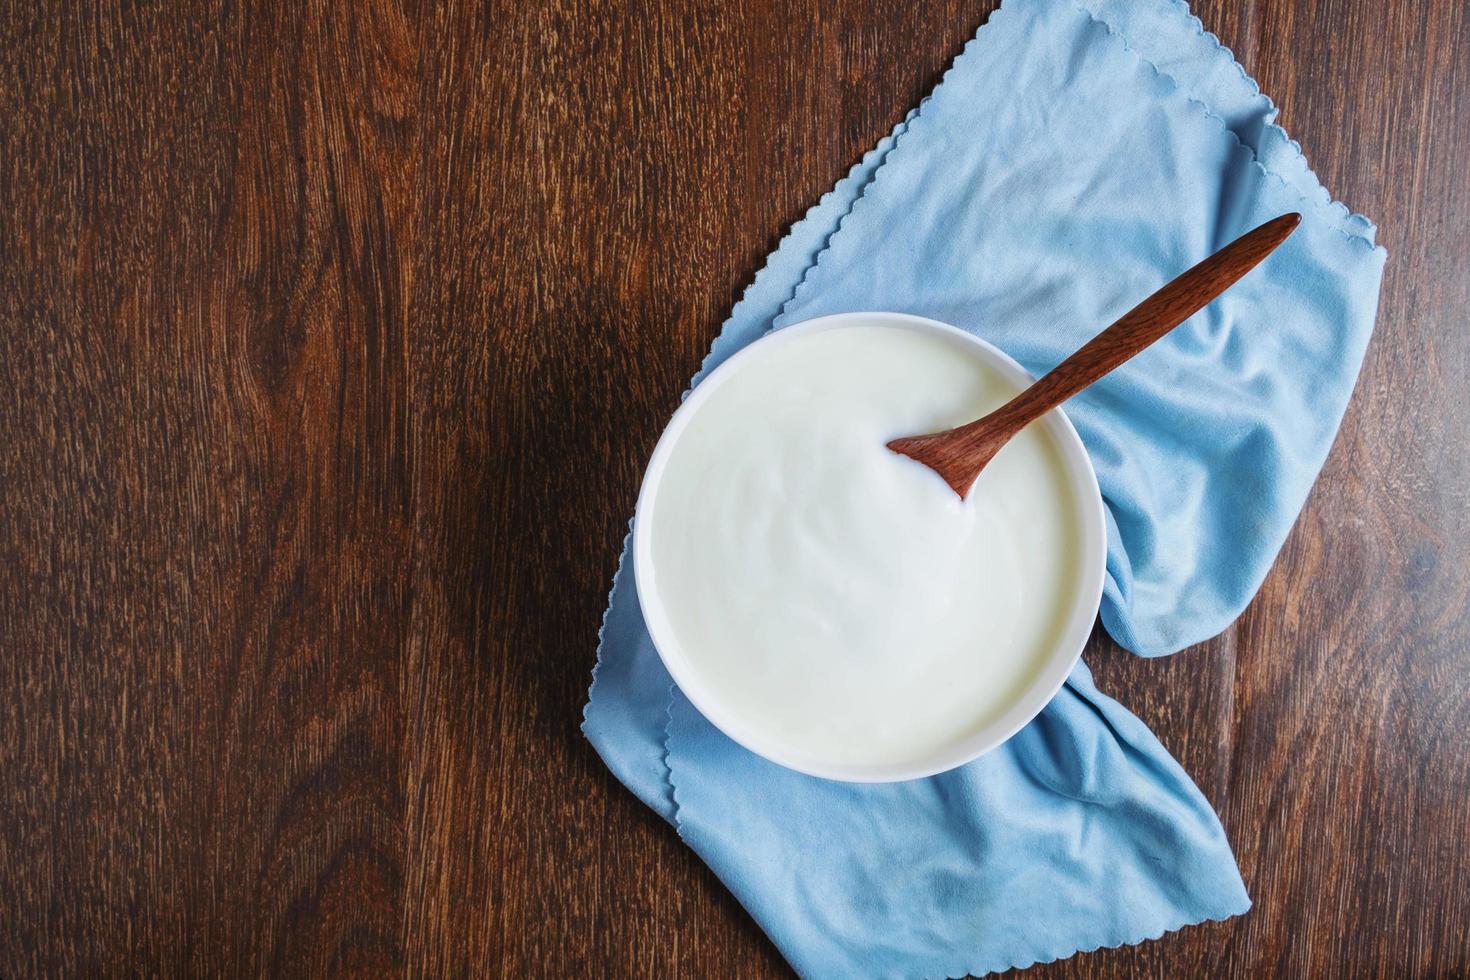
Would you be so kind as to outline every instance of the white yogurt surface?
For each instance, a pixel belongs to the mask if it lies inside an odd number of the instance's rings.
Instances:
[[[895,326],[859,325],[811,333],[751,356],[712,390],[674,440],[649,510],[652,576],[680,657],[717,713],[740,722],[748,746],[776,746],[811,767],[902,764],[964,738],[1012,706],[1060,641],[1081,579],[1078,548],[1079,508],[1057,439],[1041,424],[1030,425],[993,459],[963,504],[929,469],[885,449],[888,439],[960,425],[998,406],[1018,390],[971,346],[953,338]]]

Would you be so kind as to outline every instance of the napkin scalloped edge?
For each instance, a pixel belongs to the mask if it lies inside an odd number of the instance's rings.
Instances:
[[[873,169],[875,174],[919,110],[914,109],[857,162],[832,189],[826,192],[790,227],[731,309],[699,367],[680,397],[681,403],[709,371],[732,340],[731,324],[738,319],[760,286],[764,285],[776,260],[803,226],[814,219],[818,212],[829,203],[843,182],[858,178],[875,160],[879,161]],[[607,627],[613,600],[627,570],[625,566],[633,533],[634,519],[630,518],[620,547],[618,564],[609,587],[598,631],[596,653],[579,727],[584,736],[588,735],[589,718],[603,661]],[[663,739],[662,760],[665,768],[664,777],[673,814],[672,821],[677,828],[677,802],[674,797],[672,778],[668,768],[668,736],[666,723]],[[825,250],[836,225],[825,237],[812,257]],[[666,713],[672,709],[673,689],[671,684],[666,700]],[[784,306],[794,292],[794,286],[779,305]]]
[[[1300,144],[1275,122],[1279,109],[1229,49],[1212,33],[1206,30],[1198,17],[1192,13],[1184,0],[1173,0],[1174,5],[1193,22],[1198,33],[1210,41],[1221,57],[1228,59],[1235,70],[1264,101],[1268,108],[1268,129],[1280,135],[1293,149],[1311,180],[1313,192],[1310,196],[1305,190],[1262,163],[1256,150],[1242,141],[1223,118],[1205,102],[1187,90],[1178,80],[1135,49],[1123,33],[1077,0],[1072,3],[1120,43],[1122,47],[1169,84],[1188,102],[1221,127],[1224,133],[1250,155],[1253,166],[1320,210],[1332,212],[1335,217],[1333,227],[1344,237],[1373,249],[1383,249],[1363,233],[1350,231],[1341,224],[1343,220],[1359,223],[1376,233],[1376,225],[1364,215],[1353,211],[1343,202],[1334,198],[1310,165]]]
[[[1387,251],[1363,234],[1343,228],[1344,217],[1376,231],[1376,225],[1364,215],[1353,211],[1344,203],[1333,199],[1306,159],[1300,145],[1273,121],[1267,127],[1277,132],[1292,146],[1320,195],[1318,199],[1262,163],[1256,150],[1241,140],[1224,119],[1207,104],[1192,94],[1174,77],[1137,51],[1116,28],[1078,0],[1071,0],[1072,5],[1206,117],[1219,126],[1222,133],[1248,155],[1251,165],[1320,212],[1329,212],[1333,217],[1330,224],[1343,237],[1373,250]],[[1011,12],[1016,0],[1004,0],[979,28],[952,62],[937,85],[920,103],[909,125],[897,135],[890,154],[899,150],[906,138],[926,122],[924,109],[940,93],[951,76],[985,39],[989,28]],[[808,267],[792,296],[783,307],[783,313],[791,307],[795,299],[806,292],[831,248],[831,241],[838,237],[855,211],[864,204],[881,184],[887,165],[886,158],[841,219],[828,241]],[[1183,0],[1171,0],[1195,25],[1199,33],[1209,39],[1222,57],[1226,57],[1264,100],[1273,115],[1279,110],[1234,56],[1214,34],[1208,32]]]
[[[1235,71],[1257,97],[1263,100],[1267,108],[1268,129],[1278,134],[1292,149],[1313,182],[1313,196],[1317,197],[1319,205],[1334,211],[1345,222],[1359,223],[1376,235],[1377,225],[1364,215],[1351,210],[1346,203],[1332,197],[1331,193],[1312,168],[1300,143],[1274,121],[1279,117],[1280,109],[1238,59],[1231,48],[1224,44],[1216,34],[1208,30],[1185,0],[1170,0],[1173,6],[1194,25],[1197,34],[1208,40],[1222,57],[1230,63]]]
[[[1241,914],[1249,909],[1249,903],[1245,908],[1216,915],[1207,915],[1197,918],[1188,917],[1171,926],[1161,927],[1158,931],[1110,941],[1103,939],[1092,945],[1082,945],[1072,952],[1049,956],[1039,956],[1026,962],[1021,960],[978,970],[966,970],[962,967],[956,972],[944,974],[942,980],[963,980],[967,977],[981,977],[1012,970],[1025,970],[1037,965],[1058,962],[1080,954],[1091,953],[1103,948],[1116,949],[1126,946],[1132,946],[1160,939],[1165,935],[1185,928],[1210,922],[1222,922]],[[940,980],[936,977],[929,980]]]

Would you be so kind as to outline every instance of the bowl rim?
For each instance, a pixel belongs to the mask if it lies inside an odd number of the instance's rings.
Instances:
[[[699,678],[698,672],[683,655],[658,593],[651,545],[651,509],[673,448],[692,417],[715,389],[752,359],[752,352],[768,353],[776,347],[816,333],[865,325],[891,326],[938,334],[970,345],[1011,382],[1023,387],[1035,377],[1000,348],[958,327],[926,317],[896,312],[850,312],[817,317],[767,332],[719,364],[699,381],[673,414],[655,446],[640,487],[633,524],[633,568],[640,607],[656,653],[683,694],[707,720],[736,743],[775,764],[811,776],[853,783],[885,783],[928,777],[965,765],[1001,745],[1037,716],[1060,690],[1085,648],[1098,615],[1105,579],[1107,530],[1103,501],[1090,457],[1071,422],[1060,407],[1040,418],[1059,447],[1077,504],[1080,584],[1059,640],[1040,671],[1006,710],[967,736],[908,762],[867,765],[832,765],[785,752],[779,742],[742,723]]]

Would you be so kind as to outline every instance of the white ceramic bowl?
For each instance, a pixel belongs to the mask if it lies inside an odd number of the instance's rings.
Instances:
[[[1004,742],[1033,719],[1058,691],[1081,654],[1092,628],[1100,603],[1106,559],[1106,531],[1102,501],[1091,461],[1073,426],[1059,408],[1035,423],[1045,425],[1059,447],[1077,506],[1079,584],[1060,639],[1040,669],[1007,710],[976,731],[929,754],[896,764],[814,767],[796,761],[787,749],[731,711],[691,664],[678,643],[657,590],[648,516],[673,446],[713,390],[739,371],[758,347],[768,353],[802,335],[860,325],[882,325],[942,334],[967,344],[1019,390],[1034,378],[1006,353],[964,331],[935,320],[899,313],[866,312],[841,314],[813,319],[774,331],[729,358],[699,384],[676,411],[656,446],[642,484],[635,514],[634,563],[640,605],[657,652],[680,689],[711,723],[744,747],[776,763],[817,777],[856,782],[889,782],[929,776],[963,765]]]

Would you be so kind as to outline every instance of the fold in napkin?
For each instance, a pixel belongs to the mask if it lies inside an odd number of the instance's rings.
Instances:
[[[1092,456],[1109,513],[1109,559],[1102,622],[1119,644],[1146,656],[1169,653],[1223,630],[1258,590],[1333,440],[1371,331],[1384,258],[1370,223],[1333,202],[1275,120],[1275,108],[1182,4],[1165,0],[1006,0],[929,97],[792,229],[725,323],[702,374],[770,328],[841,310],[900,310],[952,322],[997,344],[1038,374],[1172,276],[1265,219],[1296,209],[1306,220],[1287,243],[1225,296],[1066,407]],[[606,614],[584,730],[611,769],[707,861],[802,975],[947,977],[996,971],[1150,938],[1183,925],[1242,913],[1250,904],[1219,822],[1198,789],[1139,721],[1095,688],[1084,665],[1033,723],[997,750],[950,774],[894,785],[852,785],[805,777],[763,761],[724,737],[687,703],[661,666],[642,621],[626,544]]]

